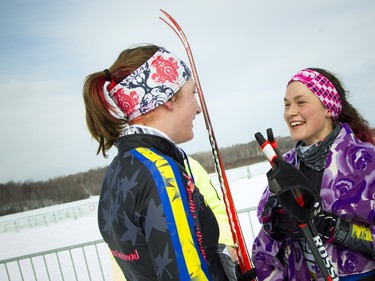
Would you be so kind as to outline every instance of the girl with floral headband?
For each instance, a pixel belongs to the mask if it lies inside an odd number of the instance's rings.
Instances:
[[[100,231],[127,280],[213,280],[228,281],[217,253],[219,229],[215,216],[184,167],[185,154],[176,145],[193,139],[193,120],[201,110],[195,96],[195,84],[192,79],[190,70],[184,62],[163,48],[152,45],[147,45],[124,50],[110,68],[90,75],[86,78],[83,93],[86,109],[86,119],[88,128],[93,138],[99,142],[98,152],[106,156],[106,152],[113,146],[117,147],[118,153],[106,171],[99,201],[98,220]]]
[[[375,280],[375,254],[374,250],[375,236],[375,150],[373,136],[367,122],[347,100],[346,92],[338,79],[328,71],[316,68],[309,68],[302,70],[292,77],[287,86],[284,102],[284,119],[289,128],[292,139],[296,141],[295,147],[284,155],[286,161],[296,166],[311,181],[315,193],[320,195],[322,211],[314,217],[313,222],[319,233],[340,281],[363,280]],[[252,258],[257,270],[258,280],[270,280],[274,281],[289,280],[324,280],[311,252],[293,217],[279,204],[275,195],[271,194],[270,187],[266,187],[258,207],[258,216],[263,226],[253,244]]]

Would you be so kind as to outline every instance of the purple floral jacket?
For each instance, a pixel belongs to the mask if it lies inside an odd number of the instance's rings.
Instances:
[[[375,240],[375,228],[374,224],[375,212],[375,148],[372,144],[359,141],[348,125],[344,123],[330,150],[322,180],[322,184],[320,193],[323,210],[333,213],[347,221],[367,226],[371,229],[373,244]],[[269,237],[262,228],[254,241],[252,252],[252,259],[257,271],[258,281],[266,280],[279,281],[284,280],[294,280],[299,281],[311,279],[299,242],[288,239],[276,241]],[[356,251],[346,249],[338,245],[326,243],[325,246],[338,275],[343,276],[362,273],[375,269],[375,260],[368,257]],[[267,186],[258,206],[258,219],[264,208],[264,205],[271,193]],[[284,155],[287,162],[296,165],[296,157],[295,148]],[[321,274],[317,268],[317,280],[324,280]]]

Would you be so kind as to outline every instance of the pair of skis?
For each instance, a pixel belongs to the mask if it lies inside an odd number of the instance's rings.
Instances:
[[[183,31],[175,19],[162,9],[161,12],[166,16],[169,21],[160,17],[177,35],[183,44],[187,54],[192,70],[193,77],[195,81],[204,119],[210,142],[215,166],[223,196],[229,220],[237,254],[241,273],[240,280],[256,280],[256,273],[249,256],[238,218],[226,175],[222,160],[216,140],[198,75],[193,56],[189,43]],[[317,207],[316,205],[307,206],[311,203],[317,203],[307,190],[303,190],[303,186],[299,186],[301,180],[303,183],[305,179],[297,176],[296,179],[298,183],[296,187],[285,190],[285,185],[290,187],[290,183],[283,184],[277,180],[277,176],[275,174],[276,181],[278,186],[279,200],[284,201],[281,203],[285,208],[288,205],[299,207],[302,212],[295,212],[295,219],[298,221],[301,231],[309,245],[316,262],[322,274],[326,281],[335,281],[339,280],[334,268],[329,258],[326,250],[314,224],[307,214]],[[293,178],[296,175],[302,175],[296,168],[285,161],[279,151],[271,129],[267,129],[267,141],[260,132],[256,133],[255,137],[259,144],[263,152],[269,161],[275,173],[281,175],[285,178],[289,176]],[[295,199],[290,201],[289,199]]]
[[[193,55],[188,41],[183,31],[175,19],[162,9],[160,11],[166,16],[167,20],[160,17],[160,19],[168,25],[177,35],[183,44],[187,54],[192,70],[193,77],[195,81],[205,123],[208,134],[214,160],[215,167],[218,177],[224,200],[234,242],[238,258],[241,275],[240,280],[248,281],[249,280],[256,280],[256,273],[249,256],[238,218],[226,175],[222,160],[216,140],[209,115],[207,107],[194,61]]]
[[[318,232],[312,220],[315,211],[319,210],[320,204],[319,195],[312,194],[312,185],[304,175],[295,167],[283,160],[283,157],[277,147],[277,144],[274,138],[272,130],[268,128],[267,133],[267,141],[260,132],[256,133],[255,137],[261,149],[272,166],[272,173],[267,174],[269,180],[274,181],[271,192],[275,193],[280,203],[289,213],[293,215],[297,222],[304,237],[310,248],[316,262],[323,276],[326,281],[339,281],[338,276],[325,248]]]

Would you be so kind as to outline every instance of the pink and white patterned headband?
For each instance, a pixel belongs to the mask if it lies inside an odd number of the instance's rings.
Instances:
[[[120,110],[124,113],[128,121],[130,121],[139,116],[151,111],[169,100],[188,80],[191,76],[191,72],[188,66],[181,60],[161,46],[158,51],[148,60],[132,73],[112,88],[110,85],[109,95],[117,105]]]
[[[337,120],[342,111],[342,103],[339,94],[336,89],[334,85],[324,76],[318,72],[310,69],[303,69],[293,76],[288,83],[288,86],[292,81],[297,81],[302,83],[308,87],[320,100],[323,104],[331,113],[334,120]]]

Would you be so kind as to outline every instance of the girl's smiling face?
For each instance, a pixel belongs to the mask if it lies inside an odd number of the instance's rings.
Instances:
[[[288,126],[291,136],[294,141],[303,141],[305,145],[310,145],[322,140],[333,130],[333,123],[331,113],[324,106],[316,95],[312,92],[301,82],[293,82],[288,85],[284,99],[284,119]]]

